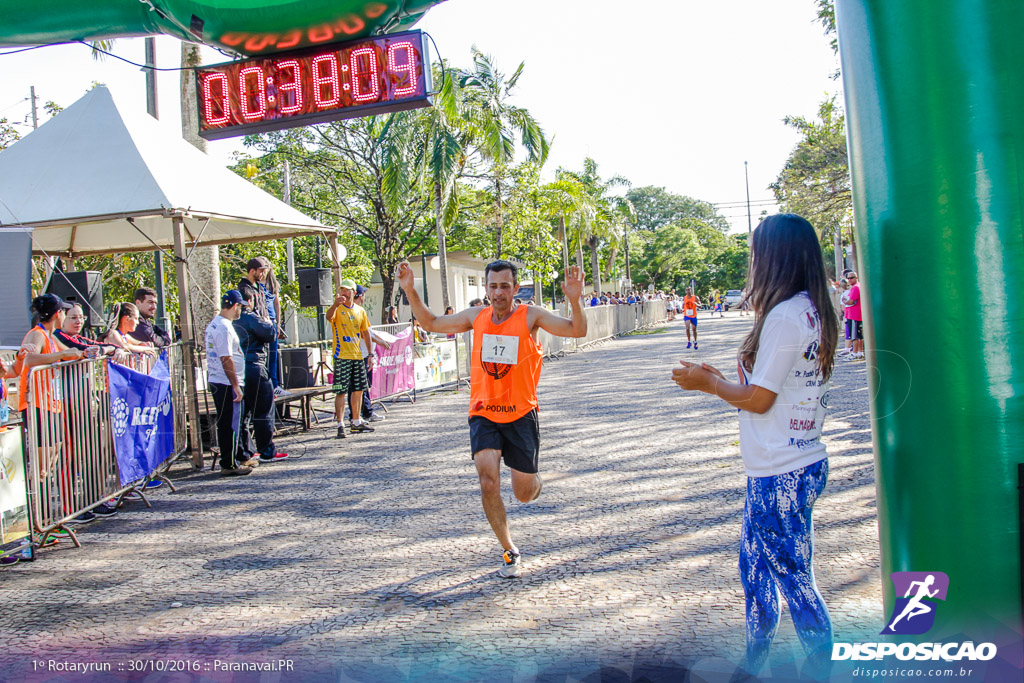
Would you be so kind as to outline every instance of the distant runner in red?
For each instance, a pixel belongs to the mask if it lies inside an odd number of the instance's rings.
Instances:
[[[469,418],[472,454],[480,482],[483,506],[491,527],[504,550],[499,575],[507,579],[521,576],[521,555],[511,539],[500,491],[500,463],[502,459],[510,469],[514,495],[522,502],[533,501],[540,495],[542,484],[538,469],[539,431],[537,392],[542,360],[540,345],[535,337],[538,328],[557,336],[577,338],[587,335],[587,322],[580,303],[583,285],[583,272],[575,266],[568,269],[562,290],[572,309],[572,319],[564,318],[538,306],[516,305],[513,300],[518,290],[518,268],[510,261],[498,260],[486,265],[485,278],[490,307],[473,307],[452,315],[436,316],[420,300],[414,286],[414,272],[408,263],[400,264],[397,278],[416,316],[425,331],[446,334],[456,334],[473,330]]]

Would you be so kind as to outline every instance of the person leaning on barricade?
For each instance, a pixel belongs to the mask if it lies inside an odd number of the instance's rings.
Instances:
[[[47,479],[55,474],[64,433],[63,426],[57,427],[63,412],[63,407],[60,392],[61,388],[57,372],[52,369],[40,370],[33,379],[31,397],[29,389],[31,368],[80,359],[84,356],[84,351],[77,349],[64,349],[54,337],[54,333],[64,322],[67,312],[72,306],[53,294],[45,294],[32,300],[31,309],[36,323],[23,340],[22,347],[34,349],[27,352],[21,360],[19,388],[19,409],[22,413],[26,432],[26,442],[32,444],[30,425],[34,425],[36,450],[35,455],[40,478]],[[90,521],[95,517],[89,516],[85,521]]]
[[[167,346],[171,343],[171,337],[167,332],[154,323],[157,305],[157,295],[154,289],[147,287],[139,287],[133,295],[134,306],[138,309],[139,317],[135,329],[128,333],[131,338],[139,342],[149,343],[158,349]]]
[[[142,356],[155,356],[157,352],[152,343],[135,341],[130,335],[137,327],[140,317],[139,311],[134,304],[124,302],[116,305],[112,310],[107,330],[103,337],[103,342],[123,349],[133,354],[138,354]]]
[[[54,332],[54,337],[63,347],[83,350],[86,356],[93,358],[104,356],[114,356],[117,362],[125,362],[128,357],[128,352],[114,345],[100,342],[81,336],[85,321],[85,317],[82,307],[78,304],[73,304],[68,311],[61,327]]]
[[[222,296],[220,312],[205,329],[205,342],[209,388],[213,398],[216,414],[216,427],[220,454],[221,474],[226,476],[249,475],[253,469],[243,464],[246,458],[243,452],[240,431],[243,408],[243,389],[245,361],[237,334],[231,323],[240,316],[245,303],[239,290],[229,290]]]
[[[254,293],[249,289],[249,297],[245,301],[246,306],[233,324],[245,360],[242,425],[240,438],[247,456],[259,456],[250,458],[244,463],[250,467],[260,463],[269,463],[287,459],[289,454],[277,451],[273,439],[275,419],[274,408],[274,389],[269,376],[267,359],[270,343],[277,335],[277,325],[268,318],[261,318],[253,311]],[[250,423],[255,437],[255,448],[253,448],[249,436]]]

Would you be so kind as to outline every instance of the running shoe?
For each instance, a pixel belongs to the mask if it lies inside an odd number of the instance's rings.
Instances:
[[[381,414],[377,413],[372,413],[368,420],[368,421],[373,422],[380,422],[385,420],[385,416]]]
[[[336,439],[342,439],[347,438],[347,434],[346,434],[344,425],[339,425],[337,428],[337,432]]]
[[[84,524],[89,523],[95,520],[97,516],[92,512],[87,511],[67,521],[68,524]]]
[[[110,517],[117,514],[117,509],[113,504],[107,503],[102,503],[93,509],[92,513],[98,517]]]
[[[160,487],[163,485],[163,481],[156,479],[152,479],[145,484],[144,489],[145,490],[155,489]]]
[[[373,432],[376,430],[365,423],[361,423],[359,424],[353,424],[350,429],[351,433]]]
[[[289,454],[282,452],[278,452],[271,456],[259,455],[259,461],[263,463],[269,463],[281,461],[285,460],[289,458]]]
[[[293,393],[284,389],[279,386],[274,389],[274,397],[288,397],[293,396]]]
[[[694,342],[693,348],[695,349],[693,350],[698,350],[698,346],[697,342]]]
[[[692,348],[692,342],[688,342],[686,348],[688,349]]]
[[[505,550],[502,556],[503,565],[499,570],[499,575],[503,578],[516,578],[520,576],[522,572],[521,561],[521,555],[511,550]]]
[[[21,558],[11,555],[13,556],[6,556],[0,559],[0,565],[10,565],[17,564]]]
[[[222,468],[219,473],[223,476],[237,476],[248,475],[253,471],[252,468],[245,466],[238,466],[231,469],[226,469]]]

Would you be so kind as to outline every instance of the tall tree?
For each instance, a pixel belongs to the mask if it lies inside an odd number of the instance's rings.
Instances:
[[[459,85],[463,89],[466,102],[466,125],[472,136],[473,143],[490,165],[490,176],[496,205],[495,218],[495,255],[501,259],[503,252],[503,232],[504,222],[502,205],[506,180],[516,152],[515,137],[517,133],[529,160],[543,164],[549,152],[549,143],[540,125],[528,111],[511,103],[511,96],[525,67],[525,63],[521,63],[513,74],[507,77],[496,68],[491,57],[473,46],[473,68],[459,73]]]
[[[785,117],[785,123],[800,132],[801,138],[788,158],[782,171],[771,187],[783,211],[801,214],[819,229],[821,242],[832,245],[835,252],[838,273],[841,269],[842,240],[845,233],[853,243],[853,217],[851,184],[848,164],[844,114],[833,96],[820,105],[817,120],[808,120],[802,117]]]
[[[360,238],[361,244],[371,253],[382,280],[385,302],[390,302],[394,292],[394,273],[399,261],[434,246],[434,232],[429,218],[433,202],[422,160],[423,154],[425,119],[418,111],[408,111],[379,116],[353,119],[280,133],[246,137],[246,144],[265,154],[277,154],[289,157],[294,178],[293,205],[327,224],[337,226]]]

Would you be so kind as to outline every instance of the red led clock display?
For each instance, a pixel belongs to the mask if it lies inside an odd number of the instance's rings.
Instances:
[[[200,137],[218,139],[257,132],[263,132],[328,121],[430,106],[430,69],[424,34],[419,31],[405,32],[200,68],[196,70],[198,96]]]

